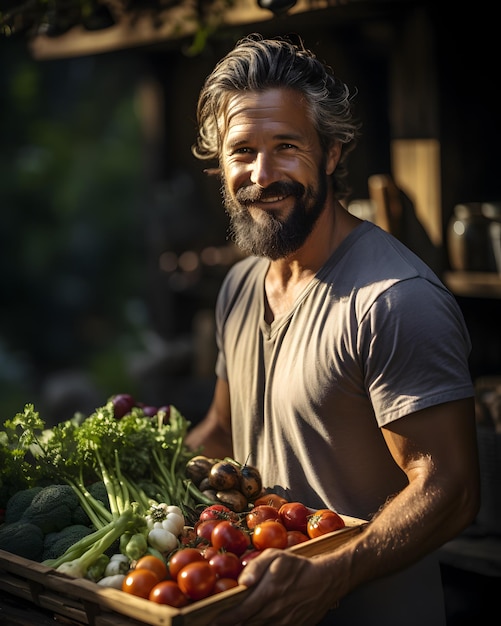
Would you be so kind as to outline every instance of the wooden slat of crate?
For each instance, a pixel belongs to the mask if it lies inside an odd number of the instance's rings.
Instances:
[[[43,565],[0,550],[0,589],[34,604],[42,608],[64,616],[77,623],[93,626],[134,626],[138,624],[151,624],[157,626],[177,626],[182,624],[178,610],[165,605],[157,605],[146,600],[125,594],[119,590],[100,587],[88,580],[71,578]]]
[[[103,626],[137,626],[146,624],[152,626],[206,626],[216,615],[241,601],[249,591],[243,586],[239,586],[180,609],[158,604],[109,588],[103,588],[88,580],[71,578],[43,565],[0,550],[0,588],[9,594],[65,617],[76,625]],[[288,549],[300,555],[311,557],[334,549],[362,530],[365,524],[364,520],[342,516],[347,526],[340,530],[292,547]]]

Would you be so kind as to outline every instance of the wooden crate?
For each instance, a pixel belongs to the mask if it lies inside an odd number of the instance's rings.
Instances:
[[[62,617],[65,624],[99,626],[204,626],[223,610],[230,608],[245,596],[248,588],[239,586],[179,609],[159,604],[109,588],[103,588],[88,580],[71,578],[39,563],[0,550],[0,589],[10,597],[20,598],[25,606],[32,606]],[[359,533],[365,524],[363,520],[344,516],[345,528],[291,547],[290,551],[310,557],[329,551],[342,544],[355,534]],[[13,619],[10,624],[22,623]]]

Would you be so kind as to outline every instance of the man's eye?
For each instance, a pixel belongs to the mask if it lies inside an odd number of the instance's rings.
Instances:
[[[280,145],[280,149],[285,150],[291,149],[295,149],[296,147],[294,144],[286,143]]]

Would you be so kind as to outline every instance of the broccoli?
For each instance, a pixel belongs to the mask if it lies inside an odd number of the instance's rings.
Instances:
[[[45,536],[42,560],[56,559],[62,555],[65,551],[84,537],[92,533],[94,531],[88,526],[75,524],[65,528],[60,531],[50,533]]]
[[[43,564],[74,577],[85,577],[90,567],[127,531],[132,531],[144,523],[144,518],[135,514],[132,505],[122,513],[118,518],[111,521],[106,525],[86,536],[73,545],[59,558],[44,560]]]
[[[24,489],[13,494],[7,501],[4,520],[7,524],[19,521],[26,510],[31,504],[34,497],[42,490],[41,486]]]
[[[91,526],[91,521],[87,513],[80,504],[72,512],[71,524],[74,525]]]
[[[29,522],[40,527],[44,535],[53,532],[59,531],[72,524],[72,514],[79,504],[78,497],[69,485],[56,484],[44,487],[33,499],[31,503],[21,516],[20,521],[25,522]]]
[[[41,561],[43,553],[44,543],[44,536],[42,530],[37,526],[28,522],[16,522],[14,523],[0,525],[0,549],[34,561]]]
[[[110,505],[109,501],[108,492],[104,483],[101,479],[89,485],[88,490],[91,495],[97,500],[101,502],[109,511],[110,509]]]

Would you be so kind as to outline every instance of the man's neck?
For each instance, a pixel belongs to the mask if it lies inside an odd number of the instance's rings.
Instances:
[[[304,244],[299,250],[285,258],[276,260],[271,262],[265,279],[265,291],[267,302],[267,312],[266,319],[268,323],[290,311],[299,295],[350,232],[360,224],[360,220],[347,212],[338,202],[334,202],[331,207],[327,207],[319,217],[310,235]]]

